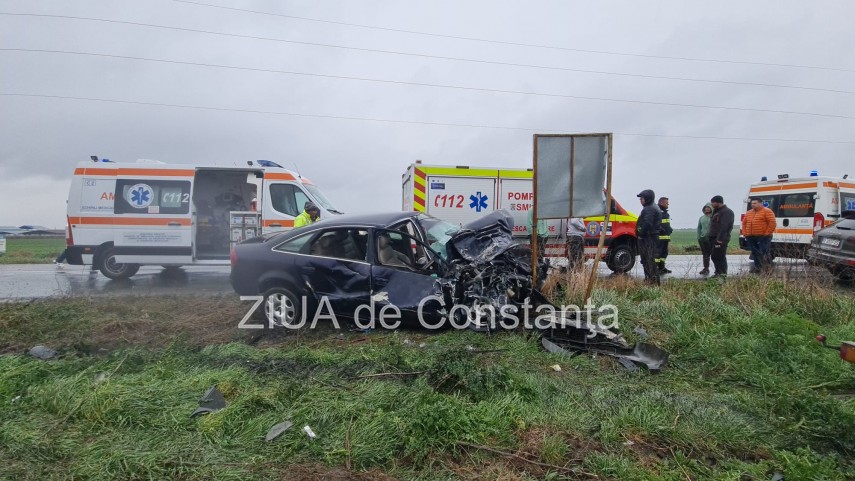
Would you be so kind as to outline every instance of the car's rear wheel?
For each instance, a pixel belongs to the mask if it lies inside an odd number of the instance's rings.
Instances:
[[[628,243],[624,242],[609,248],[606,262],[609,269],[616,273],[624,273],[628,272],[634,267],[635,261],[635,252]]]
[[[138,264],[123,264],[116,262],[114,249],[111,247],[103,251],[100,255],[97,264],[98,268],[103,275],[113,280],[127,279],[137,273],[140,267]]]
[[[266,328],[298,327],[303,322],[302,304],[300,298],[291,291],[283,287],[274,287],[264,291],[263,309],[258,310],[263,313]]]

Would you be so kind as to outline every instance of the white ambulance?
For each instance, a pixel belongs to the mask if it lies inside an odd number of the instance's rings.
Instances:
[[[141,265],[160,265],[167,267],[196,264],[207,265],[229,265],[231,245],[244,239],[293,227],[295,217],[301,213],[307,201],[320,207],[322,219],[339,213],[313,183],[306,178],[269,161],[247,162],[246,166],[181,165],[150,161],[123,163],[97,161],[78,164],[74,172],[67,205],[67,260],[72,265],[93,265],[111,279],[127,278],[135,274]]]
[[[848,176],[838,177],[820,177],[817,171],[811,171],[808,177],[791,178],[788,174],[777,175],[777,179],[770,180],[766,177],[750,186],[742,217],[751,208],[750,202],[751,197],[760,197],[765,205],[773,211],[777,220],[777,227],[772,238],[772,253],[774,257],[793,258],[804,258],[815,232],[834,222],[839,218],[842,211],[855,209],[855,181],[848,180]],[[740,247],[746,248],[744,236],[740,232]]]
[[[514,235],[521,242],[529,242],[528,215],[533,203],[533,169],[516,169],[458,166],[425,165],[418,161],[409,166],[402,177],[402,210],[423,212],[456,225],[463,225],[495,210],[504,209],[510,212],[514,220]],[[634,266],[636,253],[635,227],[638,216],[626,211],[613,199],[603,259],[611,270],[618,272],[628,272]],[[553,257],[566,257],[566,220],[548,220],[549,236],[546,246],[546,255]],[[586,217],[585,255],[591,258],[595,257],[597,245],[605,216]]]

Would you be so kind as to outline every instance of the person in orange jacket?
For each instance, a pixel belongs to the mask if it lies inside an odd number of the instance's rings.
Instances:
[[[762,198],[756,197],[751,197],[751,209],[747,212],[742,225],[742,232],[753,257],[754,266],[750,272],[757,273],[768,270],[771,266],[771,258],[770,254],[772,237],[777,225],[775,216],[772,210],[764,206]]]

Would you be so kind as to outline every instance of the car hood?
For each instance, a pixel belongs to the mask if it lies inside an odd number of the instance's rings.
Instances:
[[[451,259],[458,258],[478,264],[488,262],[515,246],[512,235],[514,224],[510,213],[505,210],[499,210],[465,225],[451,237],[448,243],[450,247],[449,254]]]

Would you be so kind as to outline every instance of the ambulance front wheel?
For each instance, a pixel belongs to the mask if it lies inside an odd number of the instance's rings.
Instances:
[[[113,248],[107,248],[99,257],[98,268],[103,275],[113,280],[126,279],[136,274],[140,266],[137,264],[121,264],[116,262],[114,250]]]

